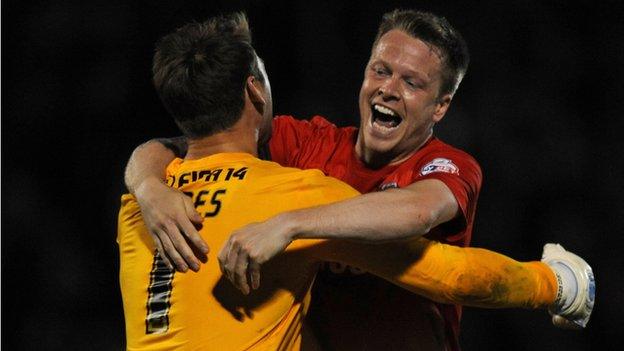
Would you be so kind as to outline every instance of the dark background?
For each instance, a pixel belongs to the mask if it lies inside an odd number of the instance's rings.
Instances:
[[[258,52],[264,58],[273,87],[276,114],[293,114],[303,119],[319,113],[341,125],[358,124],[357,96],[374,34],[382,13],[399,6],[426,9],[447,17],[468,42],[473,60],[448,114],[436,130],[441,139],[467,150],[480,162],[484,172],[484,184],[479,203],[473,245],[496,250],[522,260],[539,259],[544,242],[558,242],[583,256],[593,266],[597,280],[597,301],[592,320],[584,332],[560,331],[551,326],[546,311],[464,309],[462,341],[465,350],[558,350],[623,349],[622,328],[624,215],[620,200],[623,196],[622,108],[624,57],[624,12],[620,1],[581,2],[551,1],[410,2],[266,1],[167,1],[2,1],[2,347],[8,350],[117,350],[124,346],[123,316],[117,277],[116,214],[123,189],[122,170],[134,146],[150,138],[180,134],[158,101],[150,82],[150,63],[155,40],[183,23],[236,9],[247,9]]]

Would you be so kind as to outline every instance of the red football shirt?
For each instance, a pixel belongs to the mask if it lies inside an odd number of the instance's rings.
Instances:
[[[317,115],[309,121],[297,120],[290,116],[279,116],[273,120],[273,135],[269,145],[272,160],[282,165],[304,169],[315,168],[322,170],[325,174],[344,181],[363,193],[407,186],[415,182],[426,179],[437,179],[445,183],[454,195],[460,208],[460,216],[431,230],[425,237],[460,246],[467,246],[470,241],[476,205],[482,179],[480,167],[471,156],[432,137],[413,155],[401,164],[370,170],[358,158],[354,150],[358,131],[356,127],[339,128]],[[317,278],[309,317],[320,341],[326,349],[342,350],[413,349],[425,349],[428,337],[432,348],[439,348],[441,343],[446,349],[459,350],[458,339],[461,310],[460,306],[437,304],[399,288],[380,279],[352,268],[329,263]]]

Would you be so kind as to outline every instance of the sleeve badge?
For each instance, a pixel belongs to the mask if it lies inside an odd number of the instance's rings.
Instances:
[[[433,173],[438,172],[454,174],[459,174],[459,169],[450,159],[442,158],[436,158],[432,160],[432,161],[428,163],[421,169],[420,174],[424,176]]]

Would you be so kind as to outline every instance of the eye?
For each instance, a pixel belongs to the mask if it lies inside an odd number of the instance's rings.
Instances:
[[[418,89],[423,87],[422,84],[414,80],[410,79],[405,79],[406,84],[412,89]]]
[[[386,76],[390,74],[390,72],[385,67],[381,66],[373,66],[372,69],[377,76]]]

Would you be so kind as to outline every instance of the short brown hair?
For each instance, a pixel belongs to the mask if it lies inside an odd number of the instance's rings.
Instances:
[[[264,78],[259,69],[255,51],[251,45],[251,34],[246,16],[241,12],[229,15],[212,18],[202,23],[189,23],[162,38],[157,44],[153,62],[153,82],[160,98],[178,126],[187,137],[192,138],[207,136],[231,127],[239,120],[244,104],[244,89],[246,80],[251,74],[264,83]]]
[[[392,30],[397,29],[423,41],[437,49],[443,63],[442,76],[442,84],[440,90],[440,95],[449,93],[453,95],[467,70],[469,62],[469,54],[467,46],[461,34],[451,26],[445,18],[437,16],[431,13],[408,10],[401,10],[397,9],[384,15],[378,30],[373,46],[375,47],[383,35]]]

